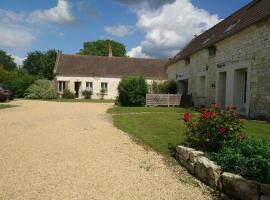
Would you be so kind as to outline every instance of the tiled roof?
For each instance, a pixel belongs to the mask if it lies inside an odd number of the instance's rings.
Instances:
[[[248,4],[225,19],[213,27],[192,40],[192,41],[166,64],[169,65],[177,62],[188,57],[192,54],[204,48],[207,48],[224,39],[235,34],[256,23],[262,20],[269,18],[270,14],[270,0],[254,0]]]
[[[55,75],[81,76],[106,77],[119,77],[133,75],[142,75],[148,78],[163,79],[167,77],[166,72],[165,65],[168,60],[148,59],[135,58],[121,57],[112,57],[94,56],[90,56],[74,55],[58,54],[57,60],[54,71]]]

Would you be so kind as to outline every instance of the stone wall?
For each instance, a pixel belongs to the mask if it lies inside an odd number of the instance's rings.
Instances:
[[[217,48],[216,56],[209,56],[208,49],[204,49],[191,55],[190,58],[190,64],[186,65],[185,61],[183,60],[169,66],[167,70],[168,78],[172,80],[180,81],[188,79],[188,93],[192,94],[194,103],[197,107],[202,104],[200,99],[205,99],[204,103],[209,105],[213,102],[217,102],[221,101],[219,97],[222,89],[219,79],[220,73],[225,72],[226,74],[226,87],[224,92],[225,98],[224,108],[231,105],[237,105],[237,87],[236,72],[244,68],[247,72],[247,99],[241,114],[255,118],[262,116],[270,118],[270,20],[268,19],[250,27],[238,33],[215,44],[216,50]],[[206,79],[205,92],[203,96],[199,91],[203,88],[201,85],[199,80],[203,75]]]
[[[255,182],[257,181],[248,180],[238,175],[226,172],[222,172],[221,167],[217,165],[212,161],[205,157],[203,152],[197,151],[193,149],[182,146],[177,146],[176,151],[176,157],[180,164],[186,168],[189,172],[207,185],[233,198],[243,200],[270,200],[270,185],[262,184]]]

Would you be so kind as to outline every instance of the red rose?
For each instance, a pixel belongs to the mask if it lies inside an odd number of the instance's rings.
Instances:
[[[225,128],[219,128],[219,132],[222,136],[223,134],[224,136]]]
[[[189,122],[190,121],[190,117],[189,113],[184,113],[183,119],[185,122]]]
[[[203,112],[202,118],[205,119],[211,118],[214,114],[213,112],[205,112],[204,114]]]

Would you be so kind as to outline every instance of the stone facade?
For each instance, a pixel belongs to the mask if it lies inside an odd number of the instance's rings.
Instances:
[[[236,106],[239,112],[247,117],[256,118],[264,117],[270,120],[270,18],[247,28],[242,31],[214,44],[217,53],[213,56],[209,56],[209,49],[204,49],[190,55],[190,63],[185,60],[181,60],[168,66],[167,72],[169,80],[176,80],[179,85],[179,93],[184,93],[191,94],[195,106],[209,105],[215,101],[225,108],[232,105]]]
[[[121,79],[122,78],[118,78],[98,77],[86,77],[80,76],[76,77],[70,76],[56,76],[55,79],[56,83],[63,82],[65,82],[65,88],[70,90],[71,92],[76,93],[75,88],[75,82],[79,82],[80,83],[79,94],[78,98],[83,98],[82,92],[87,89],[86,87],[86,83],[92,83],[92,93],[93,91],[92,99],[100,99],[100,95],[101,85],[103,83],[107,83],[107,91],[105,97],[104,95],[104,99],[111,99],[115,100],[118,95],[117,87]],[[152,84],[154,80],[147,79],[146,82],[150,85]],[[58,91],[61,95],[61,91],[59,91],[59,87],[57,87]],[[161,80],[157,80],[155,81],[159,81]]]

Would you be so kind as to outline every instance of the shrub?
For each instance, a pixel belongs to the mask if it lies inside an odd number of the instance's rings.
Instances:
[[[177,83],[174,81],[166,81],[161,83],[157,83],[155,80],[152,85],[152,87],[153,93],[160,94],[177,94]]]
[[[57,94],[54,87],[53,82],[48,80],[37,80],[36,82],[29,87],[26,91],[25,98],[32,99],[55,99],[57,98]]]
[[[91,98],[93,94],[93,92],[89,90],[84,90],[82,93],[85,99],[91,99]]]
[[[62,95],[62,98],[65,99],[75,99],[76,95],[75,97],[75,94],[70,91],[71,90],[65,89]]]
[[[99,95],[101,100],[104,100],[104,96],[106,95],[106,89],[105,88],[101,88]]]
[[[28,74],[25,70],[19,69],[18,69],[11,71],[7,71],[0,67],[0,83],[4,84],[15,92],[17,98],[18,97],[24,97],[24,95],[26,91],[38,78],[39,77]]]
[[[144,77],[140,76],[136,77],[136,76],[132,77],[123,77],[118,86],[118,91],[119,95],[118,100],[120,105],[123,106],[144,106],[145,104],[145,99],[147,91],[148,90],[146,81]]]
[[[236,114],[235,110],[231,109],[227,111],[222,111],[217,104],[213,104],[211,108],[202,110],[202,111],[199,117],[191,120],[189,113],[185,113],[183,118],[188,128],[187,135],[187,141],[189,145],[200,150],[213,151],[219,150],[225,141],[229,141],[243,130],[243,125]]]
[[[245,138],[241,137],[239,138],[235,138],[230,141],[226,142],[221,149],[216,153],[210,153],[210,158],[222,167],[224,171],[226,171],[239,174],[248,179],[256,180],[262,183],[270,184],[270,143],[265,140],[256,140],[250,137]]]

